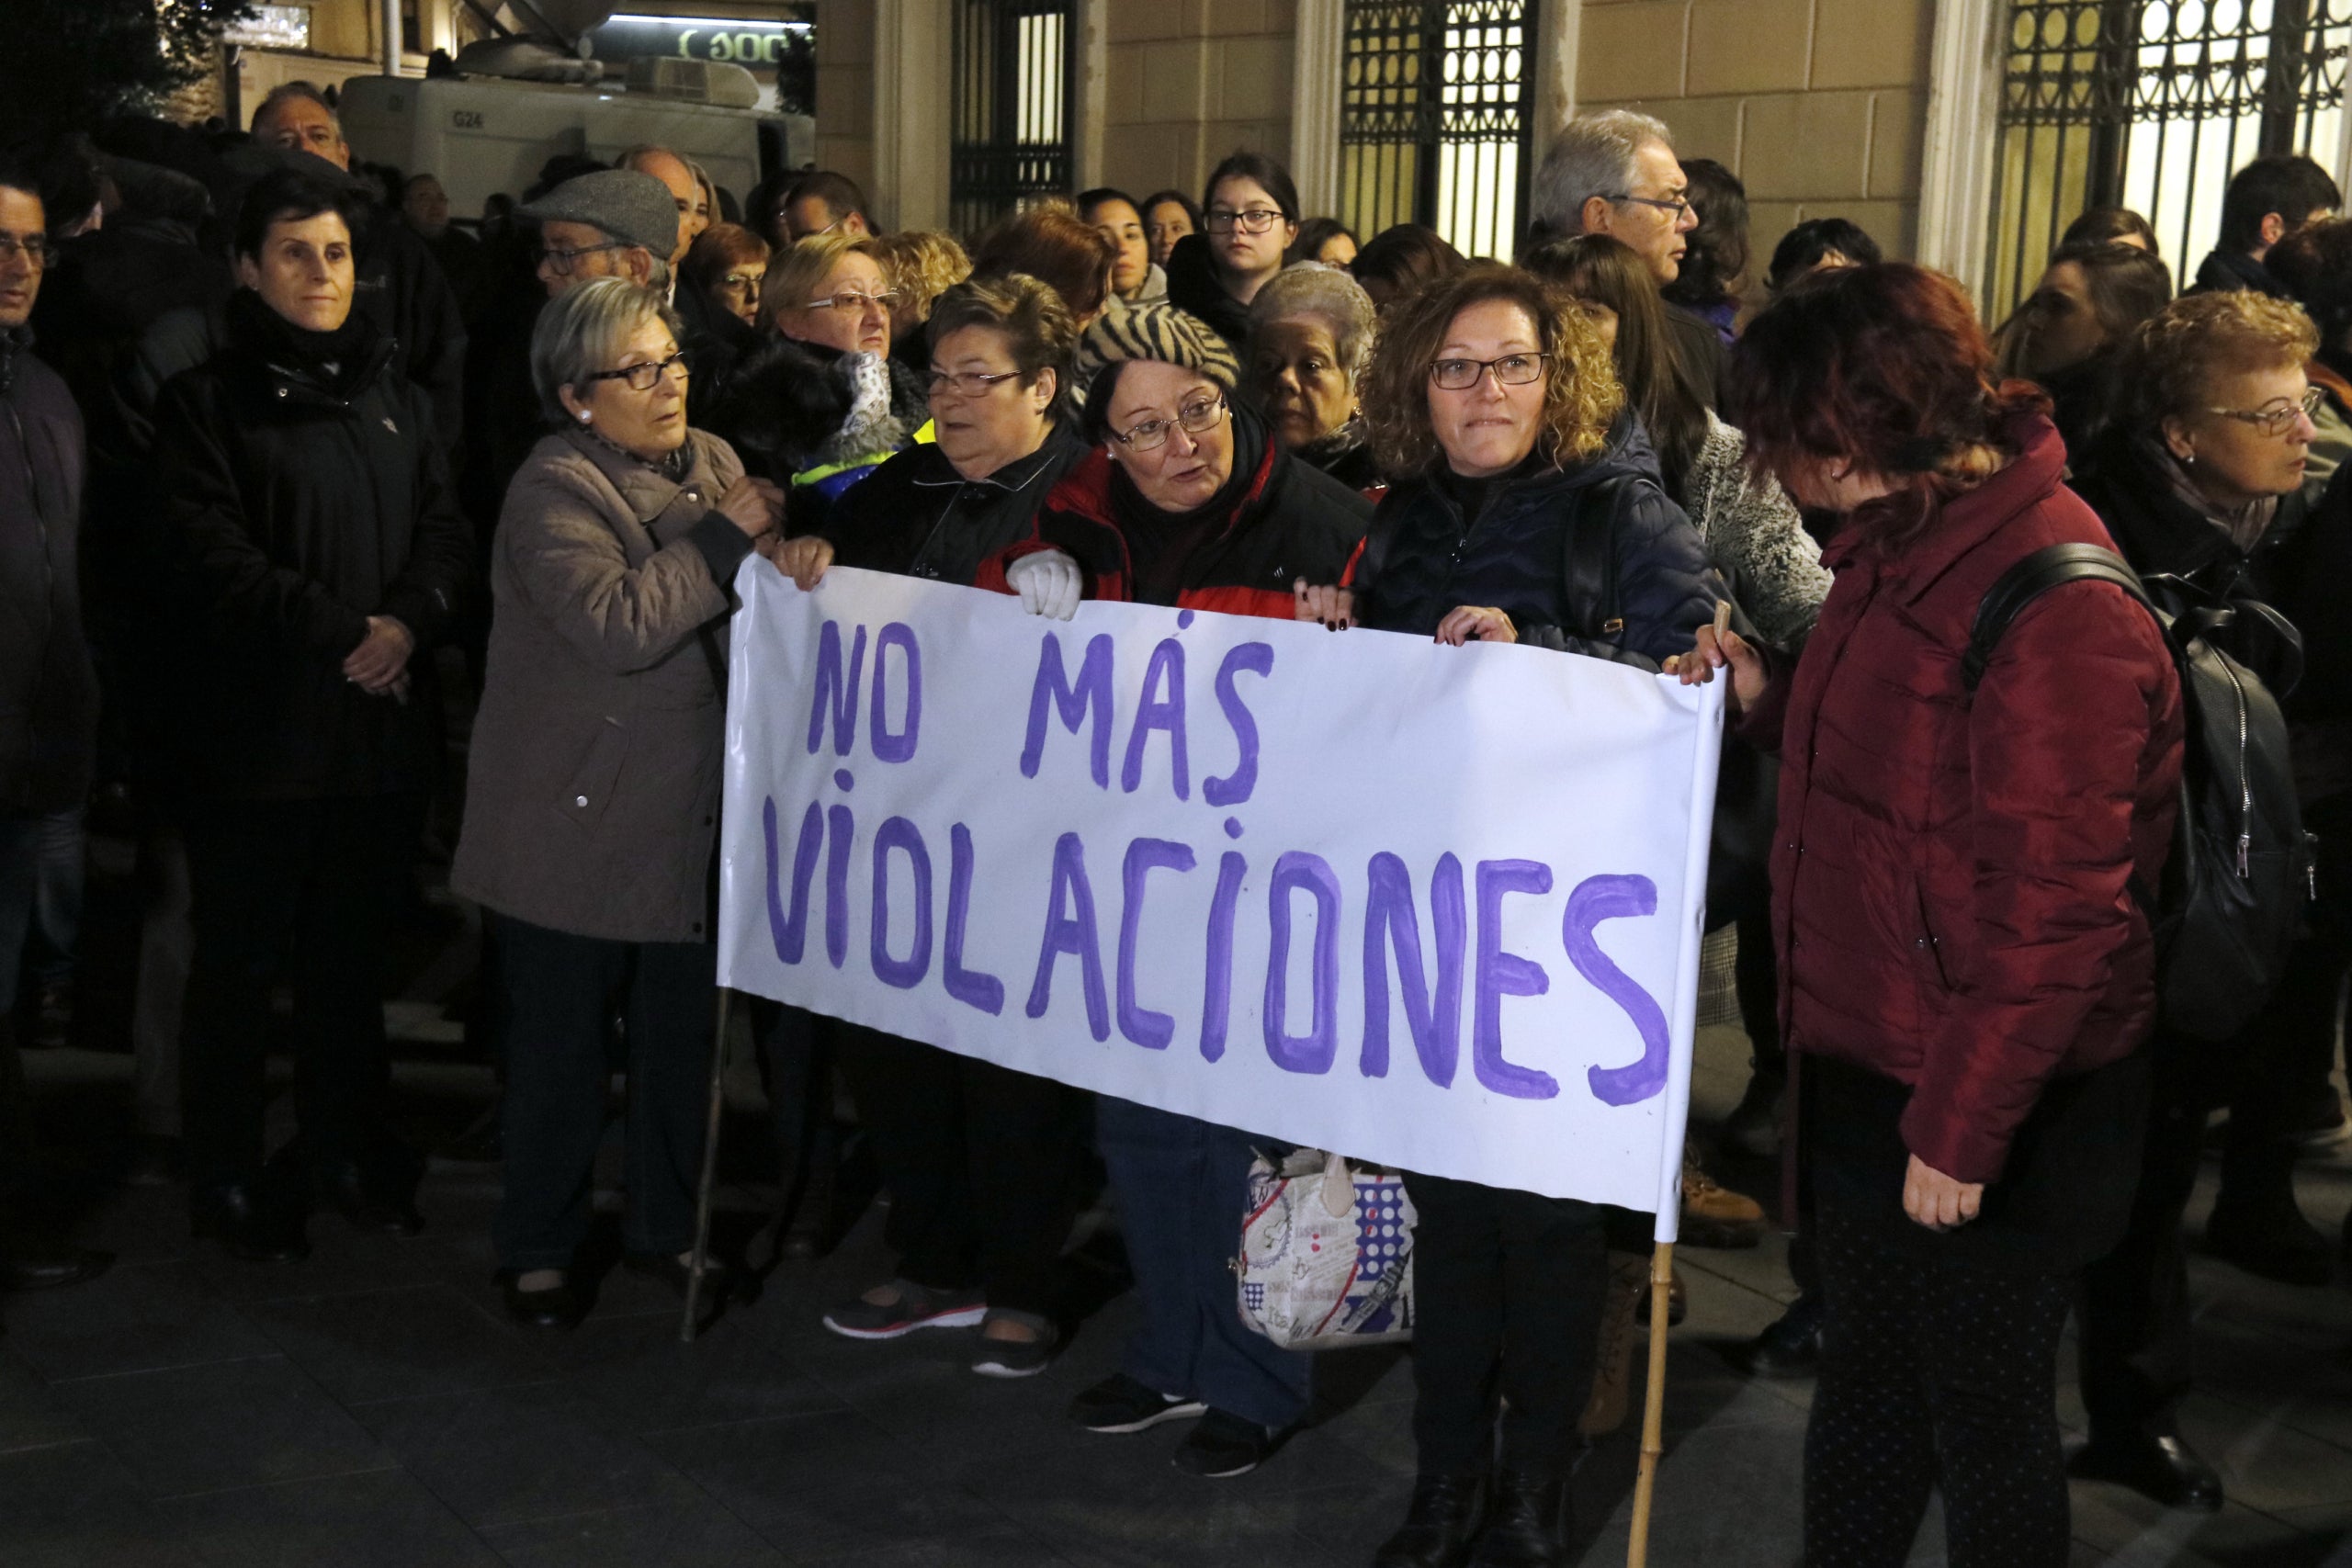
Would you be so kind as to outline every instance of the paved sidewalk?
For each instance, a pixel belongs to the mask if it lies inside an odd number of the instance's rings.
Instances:
[[[591,1321],[571,1337],[528,1337],[504,1322],[490,1276],[495,1168],[437,1167],[422,1198],[430,1228],[413,1241],[356,1236],[332,1217],[314,1222],[315,1257],[299,1267],[243,1266],[187,1239],[178,1190],[103,1181],[120,1129],[127,1057],[71,1050],[31,1058],[51,1143],[95,1152],[61,1170],[52,1195],[85,1241],[122,1254],[110,1276],[83,1289],[6,1299],[0,1352],[0,1564],[14,1568],[547,1565],[733,1568],[739,1565],[1363,1564],[1402,1512],[1412,1472],[1409,1369],[1396,1351],[1329,1358],[1317,1419],[1254,1476],[1212,1483],[1169,1466],[1180,1431],[1093,1438],[1061,1419],[1069,1396],[1109,1371],[1135,1313],[1132,1295],[1111,1298],[1045,1376],[1009,1384],[971,1375],[961,1334],[854,1345],[820,1329],[820,1306],[883,1275],[878,1210],[822,1263],[781,1268],[756,1305],[733,1311],[694,1347],[677,1344],[673,1301],[640,1280],[608,1276]],[[2224,1471],[2233,1501],[2218,1517],[2173,1516],[2109,1487],[2075,1487],[2076,1562],[2352,1566],[2352,1294],[2271,1286],[2202,1258],[2194,1266],[2204,1376],[2185,1420],[2189,1438]],[[1753,1334],[1790,1294],[1781,1247],[1683,1254],[1691,1311],[1671,1350],[1654,1563],[1778,1568],[1794,1562],[1805,1384],[1749,1383],[1732,1375],[1711,1347]],[[487,1101],[488,1074],[463,1062],[431,994],[399,1007],[401,1112],[413,1132],[447,1134]],[[1623,1562],[1637,1439],[1631,1424],[1579,1464],[1574,1488],[1583,1562]],[[1737,1098],[1745,1040],[1720,1025],[1703,1032],[1694,1103],[1702,1130]],[[2352,1201],[2352,1160],[2340,1154],[2305,1167],[2306,1212],[2332,1230]],[[1076,1271],[1105,1294],[1118,1287],[1112,1238],[1098,1234],[1080,1250]],[[765,1196],[747,1170],[728,1194],[746,1220]],[[1915,1562],[1942,1562],[1933,1519]],[[439,963],[428,994],[464,966]]]

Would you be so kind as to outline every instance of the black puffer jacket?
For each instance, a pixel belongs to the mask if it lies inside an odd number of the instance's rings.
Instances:
[[[1195,234],[1180,238],[1166,265],[1168,303],[1200,319],[1217,333],[1237,355],[1243,354],[1249,333],[1249,307],[1227,293],[1220,281],[1206,235]]]
[[[157,409],[154,456],[158,572],[173,636],[175,739],[190,791],[217,798],[299,799],[371,795],[424,787],[437,761],[439,705],[431,651],[445,637],[474,577],[470,533],[454,501],[426,394],[391,370],[391,344],[360,318],[350,361],[334,378],[282,353],[257,317],[268,310],[243,291],[231,304],[228,347],[164,388]],[[401,620],[415,639],[408,703],[368,695],[344,677],[340,667],[379,614]]]
[[[1464,517],[1458,480],[1425,476],[1399,482],[1382,500],[1352,579],[1360,623],[1375,628],[1431,635],[1445,615],[1461,605],[1495,606],[1510,617],[1521,642],[1656,668],[1669,655],[1688,650],[1724,592],[1698,529],[1665,494],[1648,440],[1630,415],[1621,417],[1601,456],[1568,469],[1528,465],[1485,485],[1476,516]],[[1605,562],[1597,593],[1572,587],[1569,579],[1577,558]],[[1571,551],[1577,530],[1605,529],[1610,549],[1581,558]],[[1584,625],[1591,608],[1611,604],[1616,625]]]
[[[0,335],[0,815],[53,812],[79,804],[90,788],[98,712],[98,689],[84,636],[78,583],[77,536],[84,475],[84,429],[62,378],[28,353],[22,331]]]
[[[836,564],[971,586],[983,562],[1031,533],[1036,513],[1060,477],[1091,450],[1068,425],[1057,423],[1038,450],[978,480],[965,479],[935,445],[921,445],[893,457],[843,494],[826,518],[824,533],[836,546]]]

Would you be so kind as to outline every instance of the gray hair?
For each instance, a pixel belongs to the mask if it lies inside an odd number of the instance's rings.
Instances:
[[[535,387],[549,420],[563,423],[569,417],[558,392],[570,385],[579,397],[590,376],[607,367],[629,334],[649,320],[659,320],[677,340],[683,333],[683,321],[667,305],[659,288],[642,288],[624,278],[605,276],[570,288],[548,302],[539,316],[530,344],[530,363]]]
[[[1249,323],[1252,334],[1276,321],[1303,314],[1317,317],[1329,325],[1341,367],[1353,385],[1369,366],[1377,328],[1376,311],[1367,293],[1348,274],[1317,262],[1295,263],[1263,285],[1251,302]]]
[[[248,123],[249,130],[259,126],[275,113],[279,105],[298,99],[314,104],[326,113],[338,136],[342,135],[339,113],[316,85],[306,80],[293,79],[283,83],[270,91],[256,107]]]
[[[1562,126],[1532,181],[1531,208],[1542,238],[1568,238],[1582,232],[1582,210],[1590,197],[1620,198],[1630,190],[1634,175],[1634,161],[1642,147],[1655,142],[1673,151],[1671,130],[1658,118],[1627,109],[1610,109],[1578,115]]]

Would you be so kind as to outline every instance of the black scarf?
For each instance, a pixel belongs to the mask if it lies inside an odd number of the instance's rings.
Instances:
[[[1215,494],[1200,506],[1183,513],[1166,513],[1146,500],[1121,465],[1114,464],[1110,490],[1114,516],[1127,544],[1136,599],[1146,603],[1172,604],[1182,588],[1184,566],[1199,545],[1231,525],[1268,453],[1269,432],[1256,415],[1228,400],[1234,451],[1231,473]]]
[[[346,396],[372,367],[381,333],[355,308],[339,328],[324,333],[306,330],[283,318],[251,288],[241,288],[232,296],[227,309],[232,333],[271,363],[295,372],[340,396]]]

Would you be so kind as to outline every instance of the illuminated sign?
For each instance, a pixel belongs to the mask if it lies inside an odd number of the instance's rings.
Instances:
[[[616,16],[588,35],[594,58],[612,62],[649,57],[672,57],[741,65],[758,71],[773,69],[794,53],[808,51],[812,24],[806,20],[758,20],[741,18],[666,17],[624,14]]]

